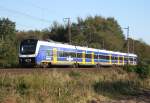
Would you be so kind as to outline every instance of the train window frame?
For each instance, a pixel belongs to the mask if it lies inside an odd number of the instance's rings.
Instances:
[[[123,61],[123,56],[119,56],[119,60],[122,61]]]
[[[118,60],[118,56],[112,56],[112,60]]]
[[[105,55],[105,59],[107,60],[111,59],[109,57],[109,55]]]
[[[128,57],[126,57],[128,56],[124,57],[124,61],[128,61]]]
[[[104,59],[104,55],[99,55],[99,59]]]
[[[64,52],[62,51],[57,51],[57,56],[60,57],[64,57]]]
[[[70,56],[74,58],[76,57],[76,53],[75,52],[71,52],[61,51],[57,51],[58,58],[59,57],[66,57]]]
[[[83,53],[77,52],[76,56],[77,54],[77,58],[82,58],[82,54]]]
[[[92,59],[92,54],[88,53],[89,54],[85,54],[85,58],[90,59]]]
[[[38,40],[34,39],[27,39],[22,41],[21,42],[19,48],[20,55],[21,54],[25,54],[23,55],[31,54],[35,54]],[[32,49],[31,50],[31,48],[32,48]]]
[[[134,57],[134,62],[137,62],[137,58]]]
[[[100,59],[98,57],[99,55],[98,54],[94,54],[94,59]]]
[[[70,52],[70,56],[74,58],[76,57],[76,53],[74,52]]]
[[[47,57],[48,56],[53,56],[53,51],[51,50],[46,50]]]
[[[129,61],[133,62],[134,60],[134,58],[133,57],[129,57]]]
[[[109,60],[109,55],[98,55],[99,59]]]

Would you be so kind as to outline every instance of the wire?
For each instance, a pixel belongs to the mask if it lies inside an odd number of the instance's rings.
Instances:
[[[21,2],[23,1],[24,3],[26,3],[32,6],[33,7],[37,8],[43,11],[44,10],[44,11],[47,11],[49,13],[53,11],[50,11],[48,8],[45,8],[35,4],[35,3],[32,3],[32,2],[29,3],[28,1],[25,0],[22,0]],[[53,12],[54,13],[54,12]]]
[[[27,17],[31,19],[36,20],[50,24],[49,23],[51,22],[48,20],[44,19],[30,15],[22,12],[10,9],[7,8],[0,5],[0,8],[8,12],[17,14]]]

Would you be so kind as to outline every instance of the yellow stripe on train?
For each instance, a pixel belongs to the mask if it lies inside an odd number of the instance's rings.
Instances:
[[[94,52],[92,52],[92,64],[94,64]]]
[[[82,64],[85,64],[86,63],[85,58],[85,51],[83,51],[82,54]]]
[[[53,48],[53,63],[56,64],[57,62],[57,48]]]

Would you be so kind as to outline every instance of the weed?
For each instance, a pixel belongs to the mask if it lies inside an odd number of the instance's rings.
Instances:
[[[78,71],[71,71],[69,74],[70,77],[80,77],[81,75],[82,74]]]
[[[5,75],[5,74],[0,76],[0,102],[4,103],[3,102],[8,100],[12,100],[13,102],[20,103],[87,103],[88,101],[92,101],[101,100],[101,98],[106,98],[106,99],[118,97],[122,96],[132,96],[136,95],[143,90],[140,89],[149,89],[150,87],[150,80],[148,79],[141,79],[135,74],[123,72],[121,70],[121,73],[113,69],[106,69],[108,70],[104,70],[95,72],[90,71],[88,72],[76,71],[78,70],[68,72],[55,70],[53,71],[40,73],[36,72],[30,74],[12,75]],[[14,98],[16,99],[12,99],[12,97]]]

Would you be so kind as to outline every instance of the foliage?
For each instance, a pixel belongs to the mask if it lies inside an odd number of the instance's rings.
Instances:
[[[83,20],[83,19],[78,17],[77,19],[77,23],[72,23],[71,25],[72,43],[73,44],[75,45],[86,46],[97,48],[103,48],[111,50],[118,50],[122,51],[123,50],[124,40],[124,36],[121,28],[117,21],[113,18],[109,17],[110,18],[104,18],[100,16],[96,16],[94,17],[90,16]],[[51,39],[55,41],[67,43],[69,42],[68,37],[69,39],[68,32],[68,25],[62,25],[55,21],[51,26],[50,28],[42,30],[37,32],[38,31],[19,32],[17,33],[19,37],[17,38],[21,39],[20,34],[22,34],[23,38],[38,38],[42,39],[46,37],[47,39]],[[34,35],[35,34],[37,35]],[[27,36],[24,36],[25,35]],[[117,42],[114,42],[115,41]]]
[[[136,69],[136,73],[138,73],[141,78],[146,78],[150,77],[150,65],[138,65]]]
[[[149,78],[150,76],[150,65],[139,64],[136,66],[130,66],[128,65],[124,66],[124,70],[126,70],[128,72],[134,72],[138,74],[140,78]]]
[[[18,45],[17,44],[15,32],[16,32],[15,27],[15,23],[11,21],[7,18],[6,19],[4,18],[2,19],[0,19],[0,38],[1,36],[0,45],[0,68],[1,66],[8,67],[12,67],[17,64],[18,58],[17,60],[18,56],[17,57],[18,53],[17,55],[18,48]]]
[[[122,68],[126,71],[129,72],[136,72],[137,67],[135,66],[126,65]]]
[[[93,16],[88,16],[87,18],[83,19],[79,17],[77,19],[77,23],[72,23],[71,27],[72,35],[72,43],[75,45],[86,46],[96,48],[111,50],[116,51],[127,52],[127,41],[126,41],[122,31],[122,29],[116,20],[113,18],[112,17],[104,18],[100,16],[96,16],[92,17]],[[150,57],[149,53],[150,49],[150,46],[140,40],[134,40],[130,38],[129,39],[129,44],[130,42],[129,51],[130,53],[134,53],[138,55],[138,62],[142,62],[148,64],[150,64]],[[67,27],[57,23],[58,22],[54,22],[53,26],[51,28],[50,35],[51,39],[62,42],[68,42],[67,39],[68,41]],[[134,72],[138,73],[141,77],[147,77],[149,74],[149,67],[144,65],[139,66],[141,67],[137,66],[138,67],[132,66],[125,66],[126,71],[130,72]],[[134,46],[133,48],[133,44],[134,42]]]
[[[114,96],[127,95],[136,95],[139,90],[140,92],[140,88],[138,88],[139,82],[134,80],[135,81],[120,80],[120,81],[118,80],[116,81],[99,81],[94,84],[94,89],[97,93],[105,95],[113,96],[116,95]]]
[[[55,41],[64,42],[69,42],[68,37],[69,36],[65,34],[67,34],[67,28],[62,25],[57,23],[58,22],[54,22],[51,28],[51,32],[50,30],[51,34],[49,35],[50,39],[51,39]]]
[[[14,38],[13,37],[15,34],[15,23],[11,21],[7,18],[2,18],[4,19],[0,19],[0,36],[3,40],[7,40],[9,37],[9,40],[13,40]]]
[[[41,72],[37,71],[26,74],[21,74],[17,75],[13,74],[4,74],[0,75],[0,102],[5,103],[7,100],[7,98],[11,98],[15,99],[15,103],[71,103],[87,103],[87,101],[90,101],[94,99],[99,100],[103,99],[105,101],[109,101],[110,103],[110,98],[115,99],[119,97],[123,97],[124,98],[130,96],[135,96],[135,98],[138,94],[139,93],[143,92],[142,89],[146,90],[150,88],[150,81],[144,80],[139,79],[136,75],[132,74],[127,74],[126,72],[120,73],[113,68],[113,69],[102,69],[101,71],[97,71],[97,72],[91,70],[89,71],[77,71],[79,70],[71,71],[61,71],[57,70]],[[9,102],[12,103],[12,101]]]
[[[118,23],[113,17],[104,18],[104,17],[95,15],[97,16],[89,16],[84,19],[83,19],[79,17],[77,18],[77,22],[73,22],[71,25],[72,45],[86,46],[94,48],[104,49],[116,51],[127,52],[127,42],[123,34],[121,26]],[[59,42],[67,43],[69,42],[68,29],[68,25],[66,24],[64,25],[59,23],[55,21],[51,26],[42,30],[38,30],[20,31],[16,31],[15,27],[15,23],[11,21],[7,18],[4,18],[0,19],[0,39],[1,37],[0,44],[0,67],[4,66],[7,67],[11,67],[17,65],[18,57],[18,46],[21,40],[29,38],[33,38],[42,40],[46,40],[50,39]],[[150,57],[149,53],[150,49],[150,46],[145,43],[141,40],[139,40],[129,39],[130,45],[129,51],[138,55],[138,62],[141,61],[145,63],[150,64]],[[133,44],[134,42],[134,46],[133,48]]]
[[[70,77],[80,77],[81,75],[81,73],[76,71],[71,71],[69,74]]]

